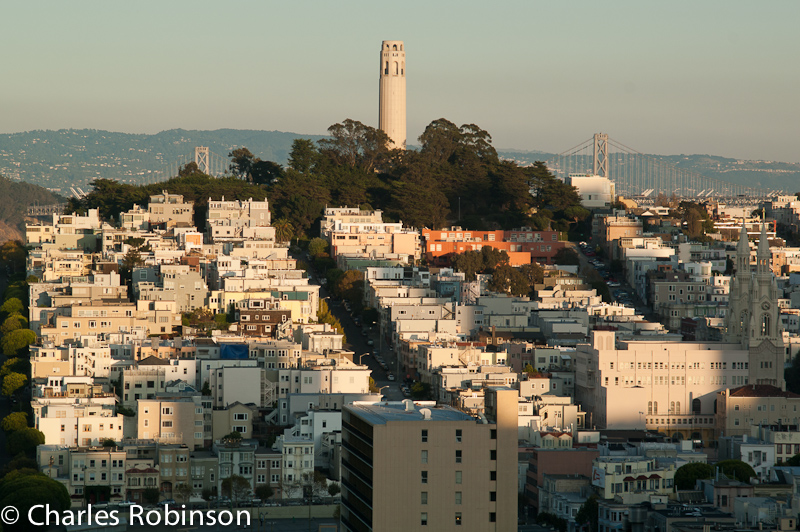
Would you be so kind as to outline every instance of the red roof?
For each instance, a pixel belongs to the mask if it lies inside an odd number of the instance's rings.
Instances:
[[[786,391],[774,386],[765,384],[749,384],[729,390],[729,396],[734,397],[775,397],[800,398],[800,395]]]

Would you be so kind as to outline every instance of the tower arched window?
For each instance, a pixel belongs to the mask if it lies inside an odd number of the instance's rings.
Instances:
[[[401,75],[404,75],[404,62],[401,62]]]
[[[394,75],[398,75],[399,73],[399,63],[395,61],[394,64]]]
[[[389,61],[385,62],[384,73],[386,75],[390,74],[389,73]]]
[[[770,326],[771,326],[769,313],[762,316],[761,329],[761,336],[770,336]]]
[[[397,44],[393,45],[393,51],[397,51],[397,45],[395,45]]]
[[[648,415],[652,415],[653,413],[653,402],[651,401],[648,402],[648,407],[647,411]]]
[[[400,47],[400,51],[403,51],[403,44],[401,44]]]

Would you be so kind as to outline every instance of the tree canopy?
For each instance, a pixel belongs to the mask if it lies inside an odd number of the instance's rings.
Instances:
[[[43,474],[31,469],[20,469],[7,473],[0,482],[0,504],[4,507],[10,506],[16,508],[23,517],[14,524],[4,524],[2,529],[8,532],[25,531],[36,528],[27,519],[28,512],[33,506],[42,505],[49,505],[50,509],[60,513],[70,508],[71,504],[69,493],[63,484]],[[34,509],[34,515],[37,522],[44,522],[44,508],[40,508],[38,514]]]
[[[7,440],[7,445],[8,451],[11,456],[15,456],[21,453],[32,458],[35,456],[36,448],[39,445],[44,444],[45,440],[43,433],[36,429],[31,427],[27,427],[16,430],[8,435]]]
[[[729,478],[733,478],[742,482],[749,483],[750,478],[757,476],[755,472],[751,466],[740,460],[730,459],[717,462],[714,466],[720,468],[723,473]]]
[[[714,467],[706,463],[695,462],[686,464],[680,467],[675,473],[674,480],[676,490],[693,490],[697,480],[711,478],[714,474]]]
[[[2,419],[2,429],[8,433],[20,430],[28,427],[27,417],[27,413],[23,412],[12,412]]]
[[[37,338],[35,333],[28,329],[16,329],[4,334],[0,340],[0,347],[2,347],[3,354],[9,357],[18,356],[30,345],[36,342]]]

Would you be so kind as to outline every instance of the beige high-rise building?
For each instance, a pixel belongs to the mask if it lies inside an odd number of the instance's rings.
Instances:
[[[460,411],[433,403],[391,402],[373,404],[355,403],[342,408],[342,492],[341,525],[345,531],[401,531],[449,530],[485,532],[514,530],[517,517],[517,391],[505,388],[487,388],[486,419],[481,422]]]
[[[406,149],[406,88],[405,65],[405,54],[403,41],[383,41],[380,56],[379,126],[379,128],[387,134],[391,140],[393,148]]]

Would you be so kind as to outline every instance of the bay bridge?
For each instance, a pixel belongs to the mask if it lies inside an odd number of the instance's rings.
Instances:
[[[149,184],[166,181],[178,175],[181,168],[192,162],[196,164],[199,171],[211,176],[218,177],[229,174],[229,158],[212,152],[208,147],[195,147],[194,153],[182,155],[179,159],[164,164],[160,170],[154,171],[147,174],[143,180],[143,184]]]
[[[607,178],[615,184],[615,193],[645,203],[653,202],[660,195],[696,200],[713,199],[726,202],[751,202],[780,194],[780,192],[738,184],[706,176],[694,171],[684,169],[653,156],[644,154],[610,138],[607,134],[598,133],[591,138],[566,151],[552,157],[545,162],[553,174],[563,179],[572,174],[600,176]]]

